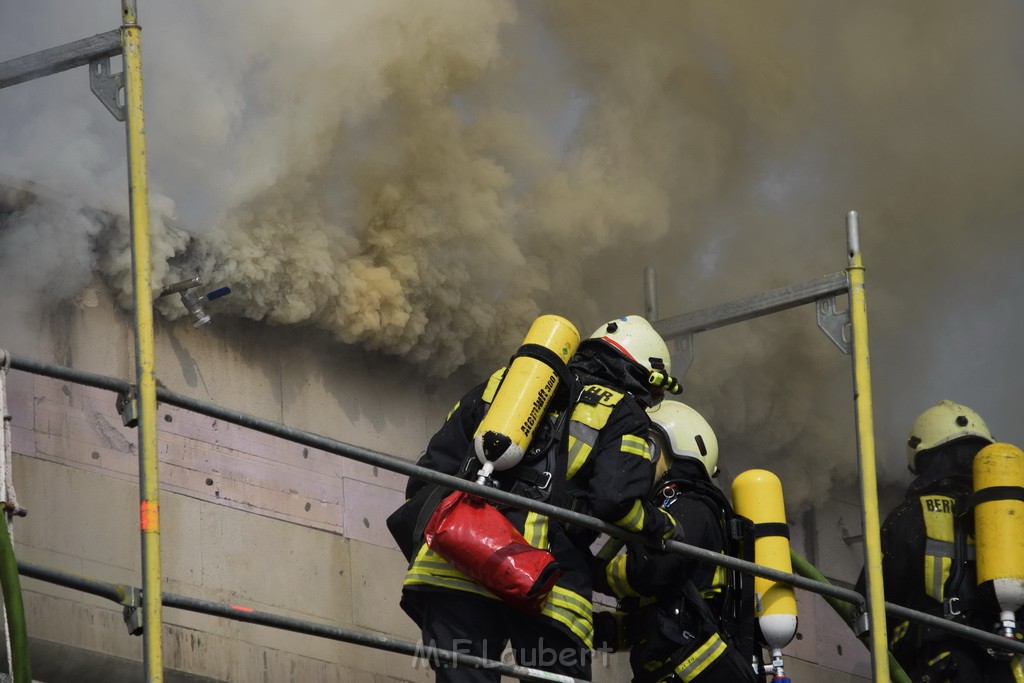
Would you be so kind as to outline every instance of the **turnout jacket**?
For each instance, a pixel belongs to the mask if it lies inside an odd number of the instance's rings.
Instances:
[[[998,614],[994,598],[980,594],[977,588],[972,515],[966,500],[972,491],[971,460],[980,445],[955,443],[931,456],[932,462],[909,487],[905,498],[887,517],[881,529],[882,562],[884,593],[887,600],[912,609],[947,618],[990,632]],[[902,667],[914,678],[927,673],[932,681],[1011,681],[1009,662],[995,660],[986,653],[984,646],[914,622],[890,617],[887,621],[890,648]],[[858,587],[863,593],[864,579],[863,572]]]
[[[612,614],[617,633],[599,646],[615,649],[629,648],[635,683],[666,680],[699,681],[754,681],[753,670],[723,636],[722,612],[728,572],[722,567],[678,554],[659,551],[631,543],[625,551],[609,559],[597,576],[597,590],[619,598],[619,609]],[[657,488],[651,499],[662,504],[682,528],[686,543],[714,552],[725,553],[729,548],[726,527],[726,509],[731,514],[731,506],[714,484],[695,480],[700,474],[686,469],[691,463],[676,463],[665,484]],[[698,595],[687,593],[687,580]]]
[[[631,544],[625,552],[612,558],[601,575],[600,591],[621,599],[651,597],[667,602],[681,595],[681,584],[687,577],[705,598],[715,598],[724,584],[724,568],[678,554],[658,551],[647,547]],[[668,503],[667,510],[681,528],[686,543],[714,552],[726,552],[727,546],[722,513],[710,499],[687,495],[688,483],[670,481],[652,496],[652,503]],[[671,492],[664,494],[666,487],[672,487]]]
[[[634,394],[618,390],[604,363],[578,362],[576,357],[570,365],[583,386],[583,399],[576,403],[570,416],[568,445],[567,486],[581,511],[630,531],[642,533],[653,538],[668,538],[676,528],[672,517],[646,498],[654,470],[646,438],[650,421]],[[533,546],[550,550],[564,571],[542,609],[542,616],[554,620],[589,647],[593,645],[592,594],[593,556],[589,547],[597,535],[577,528],[567,529],[566,525],[534,512],[495,504]],[[439,431],[434,435],[418,465],[455,475],[473,455],[472,438],[500,383],[504,368],[470,391],[455,406]],[[419,623],[417,595],[422,590],[444,590],[466,592],[494,598],[493,594],[453,567],[424,543],[416,550],[403,585],[402,607]],[[496,472],[493,478],[506,488],[520,466],[504,472]],[[412,498],[426,483],[410,478],[405,497]],[[476,472],[480,465],[474,462],[472,472]]]

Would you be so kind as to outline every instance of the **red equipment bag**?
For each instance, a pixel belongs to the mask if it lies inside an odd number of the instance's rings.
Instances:
[[[509,520],[485,500],[461,491],[455,491],[442,501],[431,516],[424,531],[424,538],[428,546],[457,568],[511,606],[529,613],[538,614],[562,571],[552,553],[531,546]]]

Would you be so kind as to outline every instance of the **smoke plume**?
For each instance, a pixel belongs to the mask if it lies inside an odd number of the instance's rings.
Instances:
[[[588,332],[606,317],[642,311],[643,266],[658,271],[660,314],[665,317],[841,270],[846,266],[844,212],[860,210],[867,275],[880,473],[893,482],[904,476],[902,441],[915,414],[946,397],[976,407],[1003,440],[1024,442],[1014,412],[1024,402],[1018,381],[1021,277],[1024,141],[1017,130],[1024,111],[1024,51],[1014,29],[1023,17],[1017,3],[862,3],[841,7],[809,2],[515,2],[511,0],[401,0],[303,4],[235,1],[152,3],[141,6],[156,288],[197,275],[234,293],[216,302],[217,314],[326,330],[340,342],[394,354],[440,377],[466,365],[481,370],[506,357],[538,313],[560,312]],[[815,502],[856,475],[849,361],[816,330],[812,311],[800,310],[699,336],[684,399],[706,413],[720,434],[725,468],[768,467],[782,475],[791,504]],[[91,96],[81,70],[0,91],[0,172],[55,187],[90,208],[125,215],[123,131]],[[130,307],[130,260],[124,223],[100,229],[94,219],[21,214],[3,226],[0,266],[35,292],[56,270],[71,284],[97,268]],[[0,60],[112,29],[117,13],[95,0],[75,3],[38,2],[0,8]],[[34,225],[76,236],[46,250]],[[156,304],[169,319],[185,313],[169,296]]]

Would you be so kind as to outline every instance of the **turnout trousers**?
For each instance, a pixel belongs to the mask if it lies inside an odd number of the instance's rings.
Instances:
[[[422,595],[422,638],[424,645],[510,664],[503,654],[507,645],[511,645],[511,654],[517,664],[549,673],[556,673],[586,680],[591,678],[591,652],[581,640],[547,617],[520,612],[497,600],[453,590],[423,590]],[[501,678],[498,672],[466,667],[452,667],[441,662],[431,661],[438,683],[499,683]]]

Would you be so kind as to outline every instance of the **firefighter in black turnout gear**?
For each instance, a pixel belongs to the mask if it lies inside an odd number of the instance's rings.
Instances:
[[[646,499],[654,469],[646,439],[650,421],[644,409],[661,402],[665,388],[678,391],[678,384],[671,378],[668,347],[647,321],[635,315],[607,322],[581,344],[567,367],[578,381],[577,397],[559,389],[522,463],[493,475],[493,481],[503,489],[582,512],[655,539],[680,538],[680,532],[671,516]],[[519,665],[589,680],[591,673],[593,544],[597,534],[529,511],[494,503],[534,547],[550,550],[563,572],[537,615],[515,610],[431,550],[415,532],[405,544],[396,536],[411,562],[403,586],[401,606],[421,628],[423,644],[497,661],[508,643]],[[441,472],[471,477],[480,468],[472,449],[474,432],[494,398],[504,373],[501,368],[490,379],[468,392],[456,405],[439,431],[434,435],[418,464]],[[432,661],[438,682],[499,682],[499,673],[465,667],[451,668]],[[434,485],[410,478],[405,508],[413,508]],[[568,405],[570,418],[564,431],[553,427]],[[560,469],[553,454],[568,451]],[[559,452],[558,433],[566,434],[567,443]],[[562,487],[552,483],[560,471]]]
[[[998,616],[996,602],[978,593],[976,577],[972,513],[969,500],[973,489],[972,464],[977,452],[994,441],[987,425],[974,410],[946,399],[922,413],[912,425],[907,446],[908,467],[917,476],[909,487],[903,502],[888,515],[881,529],[882,563],[885,599],[903,606],[991,632]],[[1009,657],[991,656],[983,645],[913,622],[891,617],[887,619],[890,648],[899,663],[915,683],[1013,683]],[[863,593],[863,572],[859,586]]]
[[[628,545],[624,553],[614,554],[621,544],[611,540],[599,554],[598,590],[619,598],[619,610],[595,614],[596,648],[614,651],[629,649],[634,683],[690,682],[749,683],[757,680],[753,667],[753,604],[741,604],[743,577],[720,566],[635,544]],[[735,554],[737,545],[733,539],[744,520],[735,516],[727,498],[711,480],[717,475],[718,444],[713,430],[703,417],[690,407],[675,401],[666,401],[649,413],[652,419],[651,446],[656,465],[656,478],[650,499],[669,512],[684,531],[685,543],[715,552]],[[748,652],[743,654],[737,646],[746,628]]]

